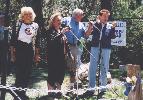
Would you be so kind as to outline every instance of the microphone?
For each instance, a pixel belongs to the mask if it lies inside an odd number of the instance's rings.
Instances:
[[[64,23],[61,24],[61,29],[65,28],[69,30],[71,30],[71,27],[67,25]]]
[[[64,23],[61,23],[61,27],[63,28],[67,26],[66,23],[62,22]]]
[[[65,33],[71,30],[71,27],[66,25],[67,24],[63,23],[61,25],[60,31],[61,29],[61,33]]]

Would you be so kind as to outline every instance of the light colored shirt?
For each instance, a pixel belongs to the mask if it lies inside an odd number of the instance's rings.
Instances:
[[[28,44],[32,42],[32,38],[35,36],[36,36],[38,28],[38,24],[33,22],[32,24],[26,24],[22,23],[21,27],[20,27],[18,39],[19,40],[23,42],[28,43]]]
[[[83,23],[82,22],[78,22],[72,17],[67,17],[63,18],[62,24],[63,23],[67,25],[65,26],[69,26],[71,29],[71,31],[65,33],[66,36],[69,43],[72,44],[76,44],[77,42],[77,38],[80,40],[81,37],[84,37],[85,29],[85,27]]]

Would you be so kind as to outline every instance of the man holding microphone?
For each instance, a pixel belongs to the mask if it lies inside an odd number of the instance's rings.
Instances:
[[[98,64],[102,66],[100,66],[100,78],[101,86],[106,86],[107,82],[107,73],[109,69],[109,64],[111,49],[111,39],[114,39],[116,37],[115,34],[115,29],[116,23],[114,22],[111,24],[110,24],[107,22],[110,15],[110,12],[108,10],[104,9],[102,9],[99,13],[96,23],[93,26],[93,30],[91,34],[94,36],[92,36],[91,45],[91,53],[90,58],[89,75],[89,88],[94,88],[96,85],[96,73],[98,68]],[[92,91],[88,91],[85,93],[93,95],[94,94],[94,90],[90,90]],[[103,95],[106,91],[106,89],[101,89],[101,92],[99,94]]]
[[[81,40],[91,33],[92,32],[93,24],[89,24],[88,29],[86,30],[84,25],[81,21],[83,17],[83,13],[84,13],[81,9],[77,8],[75,9],[74,10],[72,14],[72,17],[66,17],[64,18],[62,23],[66,25],[64,26],[68,26],[70,27],[69,32],[68,30],[65,34],[67,38],[70,48],[71,52],[73,56],[74,63],[70,63],[72,64],[68,66],[70,77],[70,83],[71,81],[70,87],[74,87],[73,86],[76,81],[74,80],[76,80],[75,75],[76,77],[76,72],[77,66],[78,68],[81,64],[81,61],[82,49],[80,45],[82,45],[80,41]],[[90,21],[89,23],[91,23]]]

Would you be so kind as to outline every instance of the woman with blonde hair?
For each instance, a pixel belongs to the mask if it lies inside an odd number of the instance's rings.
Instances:
[[[22,7],[21,10],[21,12],[19,16],[21,24],[20,22],[20,24],[16,34],[13,33],[13,35],[11,41],[11,47],[12,61],[16,63],[16,75],[15,86],[19,88],[19,87],[26,88],[27,88],[30,77],[31,71],[32,71],[32,67],[34,52],[33,44],[35,44],[34,42],[34,38],[37,36],[38,24],[34,22],[34,20],[36,16],[32,8],[30,7]],[[25,91],[15,91],[22,100],[27,100],[27,95],[26,97]]]
[[[71,56],[69,51],[68,46],[67,44],[65,35],[63,34],[66,30],[66,28],[62,29],[61,28],[61,21],[62,17],[60,13],[55,13],[50,17],[48,31],[47,29],[46,34],[45,38],[46,36],[47,46],[47,53],[48,69],[48,81],[47,79],[48,90],[56,90],[56,89],[60,90],[61,88],[62,83],[63,83],[65,72],[66,67],[65,56],[68,52],[69,56]],[[61,93],[56,94],[54,93],[49,93],[49,95],[55,96],[59,94],[61,95]]]

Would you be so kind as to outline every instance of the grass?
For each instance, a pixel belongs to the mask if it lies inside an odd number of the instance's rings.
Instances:
[[[31,76],[30,84],[28,88],[33,89],[31,88],[36,89],[42,89],[46,90],[47,88],[47,70],[44,68],[34,68]],[[115,86],[112,88],[108,89],[105,95],[104,94],[104,98],[109,99],[113,98],[114,100],[116,97],[116,100],[123,99],[123,100],[127,100],[127,98],[123,93],[125,89],[125,87],[123,86]],[[29,100],[47,100],[49,99],[41,99],[45,97],[46,98],[47,94],[45,91],[40,92],[36,91],[31,91],[31,90],[26,92],[28,97],[31,99]],[[121,72],[117,69],[114,69],[110,70],[110,71],[113,78],[114,82],[120,82],[119,79],[120,74],[121,76]],[[14,80],[15,80],[14,74],[7,76],[7,84],[10,85],[14,84]],[[69,78],[68,75],[66,75],[63,83],[63,86],[66,87],[69,82]],[[6,95],[6,100],[13,100],[13,98],[8,92]],[[91,97],[93,98],[84,99],[87,100],[95,100],[96,97]],[[63,97],[61,100],[65,100]],[[142,74],[143,76],[143,71]],[[67,99],[70,100],[72,99]]]

